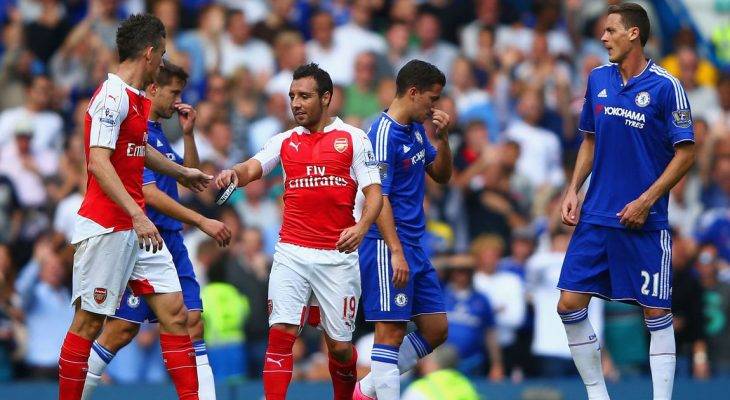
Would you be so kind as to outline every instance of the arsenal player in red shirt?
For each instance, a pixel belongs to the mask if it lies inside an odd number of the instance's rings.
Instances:
[[[267,400],[284,400],[292,374],[292,347],[313,299],[321,310],[321,322],[329,352],[329,367],[333,382],[335,399],[351,400],[356,380],[356,351],[351,342],[361,290],[357,249],[365,234],[380,212],[382,201],[379,173],[370,141],[362,130],[346,124],[338,118],[329,118],[327,112],[332,94],[332,83],[329,74],[313,63],[299,67],[294,73],[289,95],[294,118],[300,126],[274,136],[259,153],[250,159],[222,172],[216,179],[217,187],[224,188],[232,182],[241,187],[265,175],[281,162],[285,174],[284,214],[279,243],[276,247],[269,285],[269,339],[263,373],[264,389]],[[365,204],[361,219],[356,223],[352,213],[358,188],[362,188]]]
[[[171,176],[175,176],[180,183],[195,190],[202,190],[212,178],[196,169],[186,168],[176,164],[147,144],[147,124],[150,102],[140,90],[153,80],[159,68],[165,48],[165,28],[157,18],[151,15],[134,15],[122,23],[117,32],[117,43],[120,65],[97,90],[90,103],[85,119],[85,140],[88,171],[87,191],[77,217],[72,243],[76,245],[73,270],[73,303],[75,307],[75,316],[62,346],[59,364],[59,399],[77,400],[81,398],[92,340],[99,334],[106,316],[113,315],[128,283],[135,293],[143,296],[160,320],[163,357],[181,399],[198,399],[194,353],[186,327],[186,314],[179,282],[171,257],[155,227],[145,214],[142,187],[142,172],[144,166]],[[140,251],[151,251],[158,255],[143,261],[137,258]]]

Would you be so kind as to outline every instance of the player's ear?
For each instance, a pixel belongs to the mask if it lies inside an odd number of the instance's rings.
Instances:
[[[153,82],[148,85],[146,92],[149,93],[150,96],[155,96],[159,88],[157,84]]]
[[[633,41],[640,38],[640,32],[638,27],[633,27],[629,29],[629,38],[632,42]]]
[[[332,97],[332,93],[328,91],[321,96],[321,105],[324,107],[328,107],[331,101]]]
[[[154,47],[152,46],[148,46],[150,47],[147,47],[144,53],[144,56],[147,61],[148,64],[151,63],[152,59],[153,51],[154,53]]]

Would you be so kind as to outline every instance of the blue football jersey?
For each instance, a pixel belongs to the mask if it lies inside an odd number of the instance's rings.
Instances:
[[[436,150],[428,140],[423,124],[413,123],[403,126],[384,112],[373,122],[367,134],[373,144],[374,150],[380,173],[383,195],[387,195],[392,207],[396,230],[400,241],[411,245],[418,246],[425,231],[426,221],[423,208],[425,184],[425,168],[436,158]],[[374,223],[368,232],[367,237],[377,239],[382,239],[377,227]]]
[[[158,151],[173,161],[179,164],[183,164],[183,159],[174,151],[165,135],[159,122],[148,121],[148,143]],[[154,183],[159,189],[176,201],[180,201],[177,186],[177,182],[175,178],[145,168],[143,172],[143,185]],[[174,219],[159,212],[152,207],[146,206],[146,213],[152,222],[159,228],[169,230],[180,230],[183,228],[182,223]]]
[[[595,136],[595,149],[591,180],[581,214],[582,221],[594,224],[625,229],[616,215],[627,204],[636,199],[654,183],[664,171],[674,155],[674,147],[677,143],[694,140],[690,106],[684,91],[679,81],[649,59],[645,69],[624,84],[617,65],[610,64],[595,68],[589,76],[584,104],[580,119],[579,130]],[[668,194],[654,204],[642,229],[649,230],[668,229]]]

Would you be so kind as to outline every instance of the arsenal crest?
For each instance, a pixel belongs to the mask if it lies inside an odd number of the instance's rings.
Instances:
[[[103,304],[107,297],[107,289],[98,287],[94,289],[94,291],[93,296],[95,301],[99,304]]]
[[[334,149],[338,152],[342,153],[346,151],[348,147],[348,143],[347,139],[343,138],[339,138],[334,140]]]

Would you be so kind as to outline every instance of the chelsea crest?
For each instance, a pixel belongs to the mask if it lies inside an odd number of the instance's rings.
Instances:
[[[637,94],[635,98],[635,104],[640,107],[644,107],[648,105],[650,102],[650,96],[648,92],[646,91],[642,91]]]

